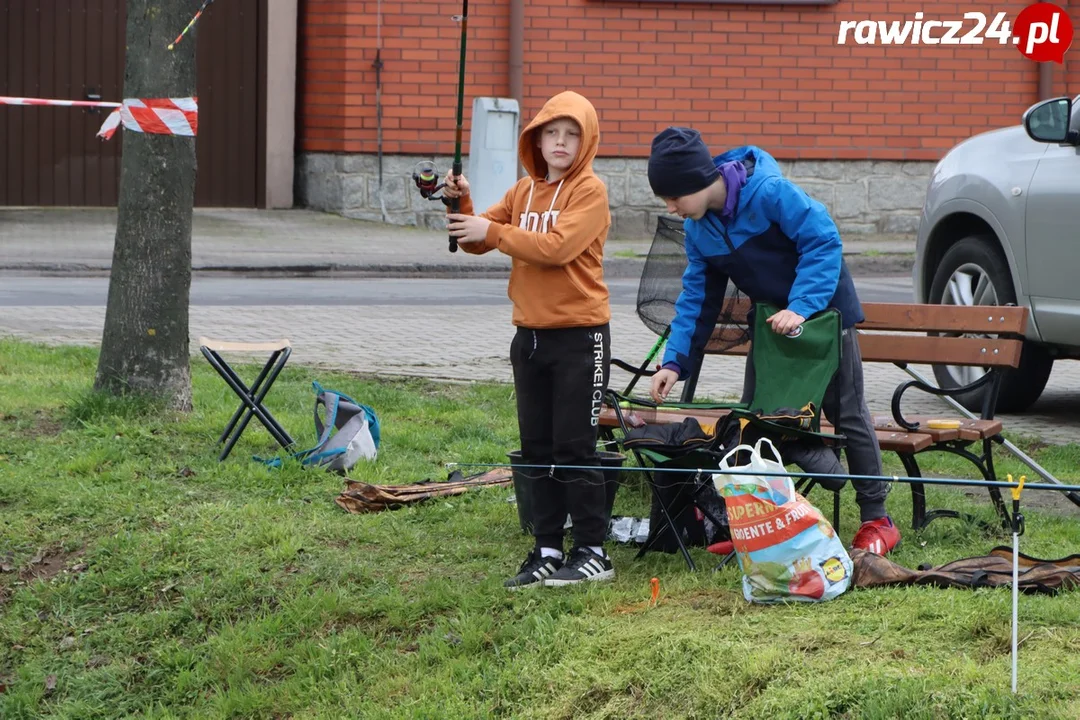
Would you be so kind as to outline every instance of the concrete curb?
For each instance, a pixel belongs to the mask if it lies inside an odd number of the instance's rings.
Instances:
[[[511,270],[507,264],[478,263],[464,264],[404,262],[359,264],[341,263],[309,263],[282,265],[203,264],[193,266],[192,275],[211,276],[240,276],[266,278],[281,277],[392,277],[415,278],[506,278]],[[111,265],[84,263],[16,263],[0,265],[0,272],[8,275],[37,276],[99,277],[109,275]],[[850,271],[858,275],[897,275],[911,273],[913,254],[852,254],[844,256]],[[645,258],[611,258],[605,262],[605,276],[611,278],[640,278]]]

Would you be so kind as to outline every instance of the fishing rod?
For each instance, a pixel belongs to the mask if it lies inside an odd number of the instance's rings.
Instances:
[[[899,482],[913,484],[983,487],[1002,489],[1021,487],[1025,489],[1050,490],[1061,492],[1080,491],[1080,485],[1061,485],[1027,482],[1022,478],[1021,482],[974,480],[951,478],[933,478],[892,475],[888,476],[771,471],[761,470],[733,470],[705,467],[666,468],[627,466],[618,469],[622,471],[658,473],[690,473],[740,476],[781,477],[834,480],[838,478],[882,482]],[[575,470],[593,471],[609,469],[601,466],[563,465],[558,464],[446,463],[447,468],[459,467],[531,469],[556,470]]]
[[[194,16],[173,42],[169,44],[167,49],[172,51],[185,35],[192,29],[207,7],[214,0],[204,0],[202,4]]]
[[[464,92],[468,9],[468,0],[462,0],[462,15],[454,16],[454,20],[460,22],[461,30],[455,144],[455,154],[451,172],[455,178],[460,177],[462,173],[461,149],[462,145]],[[460,199],[436,195],[445,185],[438,182],[438,172],[433,162],[421,161],[414,170],[413,179],[423,198],[434,201],[441,201],[449,208],[451,213],[458,213],[460,209]],[[454,235],[449,235],[449,251],[453,253],[458,251],[458,243]]]
[[[468,7],[468,0],[462,0],[462,12],[460,17],[461,29],[459,68],[458,101],[457,109],[456,126],[455,156],[452,171],[455,178],[460,177],[462,173],[461,148],[462,144],[465,71]],[[450,209],[453,214],[459,212],[459,197],[451,198]],[[457,238],[449,236],[449,250],[452,254],[458,250]]]

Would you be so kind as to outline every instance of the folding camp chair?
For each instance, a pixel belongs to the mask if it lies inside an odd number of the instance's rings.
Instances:
[[[219,462],[226,459],[254,415],[277,442],[286,450],[294,444],[294,440],[263,405],[263,401],[291,355],[291,345],[288,339],[257,343],[220,341],[200,336],[200,350],[210,364],[242,401],[219,438],[217,444],[226,443],[219,456]],[[269,352],[270,355],[250,390],[221,356],[221,352]]]
[[[776,335],[764,320],[777,310],[766,304],[758,304],[753,311],[753,338],[748,357],[754,368],[754,384],[748,403],[670,403],[658,407],[652,402],[609,393],[622,430],[624,448],[634,453],[639,465],[665,470],[682,469],[695,475],[687,493],[680,493],[675,500],[680,506],[674,508],[663,501],[657,483],[659,473],[645,473],[663,517],[664,527],[655,528],[637,556],[641,558],[668,525],[691,505],[711,479],[711,469],[716,468],[725,450],[740,444],[752,444],[761,436],[769,437],[781,448],[790,443],[806,443],[823,453],[842,446],[844,437],[820,432],[822,401],[839,366],[841,349],[841,326],[839,313],[834,310],[823,311],[805,321],[796,335],[788,336]],[[631,408],[634,404],[661,409],[700,411],[725,410],[717,420],[711,441],[678,453],[662,452],[625,441],[630,432],[623,414],[623,408]],[[691,571],[696,568],[677,530],[673,535]],[[838,515],[838,496],[834,501],[834,514]],[[808,491],[815,483],[811,480],[804,490]]]

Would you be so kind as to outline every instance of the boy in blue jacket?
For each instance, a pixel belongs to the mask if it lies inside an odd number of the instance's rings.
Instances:
[[[864,395],[862,365],[855,325],[864,319],[861,304],[843,258],[839,232],[825,207],[783,176],[774,158],[757,146],[738,147],[714,158],[695,129],[671,126],[654,137],[647,173],[653,192],[666,203],[668,211],[684,218],[687,264],[662,366],[652,379],[652,397],[662,403],[677,380],[685,380],[699,363],[716,323],[729,280],[754,303],[764,302],[783,309],[766,319],[773,332],[789,334],[815,313],[833,307],[842,315],[842,362],[823,401],[823,413],[847,440],[846,454],[852,475],[881,475],[881,455]],[[891,486],[881,481],[852,481],[863,522],[851,545],[883,556],[899,543],[900,533],[885,511],[885,500]],[[743,402],[753,385],[753,365],[747,357]]]

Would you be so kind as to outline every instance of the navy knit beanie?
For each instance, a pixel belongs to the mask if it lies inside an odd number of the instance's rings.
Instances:
[[[666,198],[675,198],[695,193],[711,185],[721,175],[698,131],[683,127],[668,127],[654,138],[648,165],[648,179],[655,195]]]

